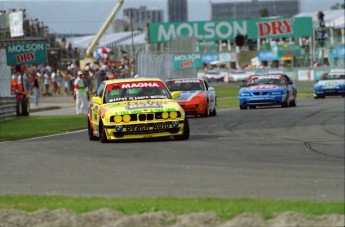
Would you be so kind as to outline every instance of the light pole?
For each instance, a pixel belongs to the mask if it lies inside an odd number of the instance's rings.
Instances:
[[[132,10],[133,10],[131,7],[130,12],[130,18],[131,34],[132,43],[131,47],[132,51],[131,49],[132,62],[134,63],[135,62],[134,51],[134,44],[133,29],[133,19],[132,12],[133,14]],[[132,63],[130,61],[130,69],[131,77],[135,76],[134,75]]]

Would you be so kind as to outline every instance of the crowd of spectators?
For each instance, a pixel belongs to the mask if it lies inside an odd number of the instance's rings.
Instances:
[[[87,63],[82,69],[79,65],[79,63],[70,63],[66,68],[58,69],[51,66],[47,63],[36,65],[13,66],[11,70],[12,75],[18,75],[18,83],[22,84],[28,96],[33,95],[34,91],[34,83],[37,79],[40,93],[43,96],[73,95],[74,87],[74,81],[77,77],[78,71],[83,71],[85,76],[85,84],[92,93],[96,92],[99,85],[103,80],[119,78],[127,78],[131,76],[131,63],[126,55],[121,61],[116,61],[109,57],[100,60],[92,63]]]

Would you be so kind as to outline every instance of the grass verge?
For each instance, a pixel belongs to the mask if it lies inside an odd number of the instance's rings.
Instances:
[[[26,139],[35,137],[55,134],[85,129],[87,128],[87,115],[71,115],[69,116],[40,116],[18,117],[15,119],[1,122],[0,127],[0,142],[7,141],[12,141]]]
[[[11,208],[26,211],[33,211],[44,208],[51,210],[62,208],[70,209],[78,213],[82,213],[104,208],[108,208],[122,212],[128,215],[159,211],[169,211],[177,215],[200,212],[215,212],[221,219],[226,220],[245,212],[256,213],[261,213],[266,218],[271,218],[274,213],[292,211],[311,215],[334,214],[344,214],[344,203],[338,202],[312,201],[299,201],[256,199],[243,198],[237,199],[215,198],[181,198],[169,197],[147,198],[110,198],[88,197],[49,196],[27,195],[4,195],[0,197],[0,208],[10,209]]]

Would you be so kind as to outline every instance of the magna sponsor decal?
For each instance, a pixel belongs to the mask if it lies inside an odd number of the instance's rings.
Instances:
[[[198,79],[183,79],[179,80],[177,80],[173,81],[177,84],[180,83],[200,83],[202,82]]]
[[[156,82],[139,82],[135,83],[127,83],[121,84],[121,88],[133,88],[150,87],[162,87],[162,84],[161,86]]]

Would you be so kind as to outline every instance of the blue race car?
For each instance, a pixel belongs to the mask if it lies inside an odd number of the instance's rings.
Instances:
[[[259,106],[271,106],[280,105],[281,107],[296,106],[297,89],[294,84],[286,74],[280,73],[273,73],[275,74],[270,74],[254,75],[249,77],[246,82],[242,85],[240,90],[238,94],[239,104],[240,109],[247,109],[248,107],[253,109]]]
[[[341,96],[345,97],[345,70],[341,69],[336,70],[335,68],[335,70],[331,70],[328,74],[323,75],[320,79],[320,80],[316,81],[314,85],[314,94],[313,94],[315,99],[320,98],[324,98],[327,96]]]

